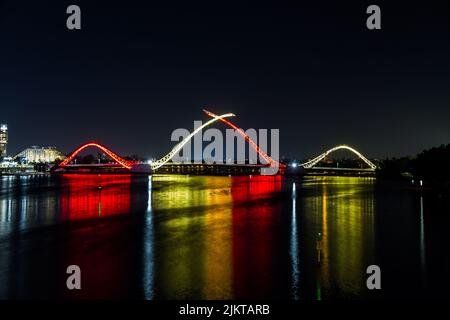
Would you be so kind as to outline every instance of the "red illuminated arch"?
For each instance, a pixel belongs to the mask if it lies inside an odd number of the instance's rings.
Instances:
[[[104,146],[100,144],[93,142],[89,142],[79,147],[68,156],[64,161],[59,164],[59,167],[63,167],[67,165],[82,151],[87,148],[92,147],[96,148],[102,151],[106,154],[123,167],[129,169],[133,166],[134,162],[126,160],[122,158]]]
[[[272,158],[265,152],[241,129],[226,119],[222,118],[220,120],[232,128],[236,130],[249,144],[271,167],[281,167],[281,168],[285,167],[285,165],[280,163]],[[211,117],[216,117],[218,116],[209,111],[204,109],[203,111],[208,115]]]

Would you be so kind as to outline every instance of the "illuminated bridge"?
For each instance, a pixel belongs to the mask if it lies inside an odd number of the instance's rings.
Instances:
[[[93,142],[89,142],[80,146],[67,156],[67,158],[58,165],[52,168],[52,172],[57,173],[84,173],[100,172],[105,173],[109,172],[114,173],[145,173],[147,174],[155,172],[168,173],[200,173],[205,171],[216,174],[259,174],[263,168],[284,168],[285,166],[273,159],[265,152],[242,130],[225,118],[236,116],[232,113],[228,113],[221,115],[217,115],[209,111],[203,110],[211,119],[196,129],[175,146],[170,152],[161,158],[149,164],[125,159],[99,143]],[[175,163],[169,162],[193,137],[203,129],[217,121],[222,121],[240,134],[259,155],[264,160],[265,164],[261,165],[211,164],[195,163]],[[76,158],[78,154],[88,148],[97,148],[116,162],[109,164],[76,164]]]
[[[317,174],[328,175],[360,175],[371,176],[375,175],[377,167],[374,163],[367,159],[365,156],[355,149],[347,145],[338,145],[307,161],[299,165],[300,167],[304,169],[304,173],[313,175]],[[354,154],[368,166],[365,168],[354,168],[334,167],[318,166],[319,163],[332,153],[339,150],[348,150]]]

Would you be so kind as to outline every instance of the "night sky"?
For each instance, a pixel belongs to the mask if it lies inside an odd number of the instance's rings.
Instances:
[[[9,153],[13,154],[31,145],[55,146],[66,154],[85,141],[96,140],[121,154],[138,154],[144,157],[161,157],[175,144],[169,140],[172,130],[180,127],[192,130],[193,120],[207,120],[201,109],[207,106],[216,113],[233,112],[239,116],[233,122],[244,128],[280,128],[281,155],[305,159],[339,143],[345,143],[355,147],[369,157],[399,156],[417,153],[426,148],[450,142],[450,10],[444,1],[422,1],[420,6],[410,1],[391,1],[387,3],[376,1],[279,1],[267,2],[197,1],[121,2],[113,4],[109,1],[0,1],[0,123],[8,123],[10,136]],[[80,5],[82,12],[82,31],[69,31],[66,27],[66,7],[71,4]],[[379,4],[382,11],[382,30],[371,31],[366,28],[366,9],[369,4]]]

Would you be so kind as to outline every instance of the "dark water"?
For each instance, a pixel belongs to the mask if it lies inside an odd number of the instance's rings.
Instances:
[[[0,202],[0,299],[34,298],[83,299],[118,298],[141,299],[223,299],[252,298],[325,300],[334,299],[364,299],[449,298],[450,272],[450,218],[449,201],[430,194],[422,195],[399,186],[378,182],[371,178],[311,177],[296,180],[279,177],[199,177],[164,175],[150,177],[118,175],[72,175],[59,176],[1,177]],[[82,271],[82,291],[66,290],[66,267],[73,264],[79,265]],[[366,268],[373,263],[381,267],[381,291],[369,291],[366,286]],[[319,231],[322,235],[321,264],[317,262],[316,238]]]

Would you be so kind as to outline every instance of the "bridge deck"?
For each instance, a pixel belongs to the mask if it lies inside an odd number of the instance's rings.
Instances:
[[[326,170],[345,171],[354,171],[369,172],[373,172],[376,170],[369,168],[351,168],[333,167],[313,167],[309,169],[312,170],[310,169],[319,170]]]
[[[370,168],[344,168],[322,167],[313,167],[311,168],[304,169],[303,174],[308,175],[317,175],[340,176],[357,176],[372,177],[376,176],[376,171]]]

